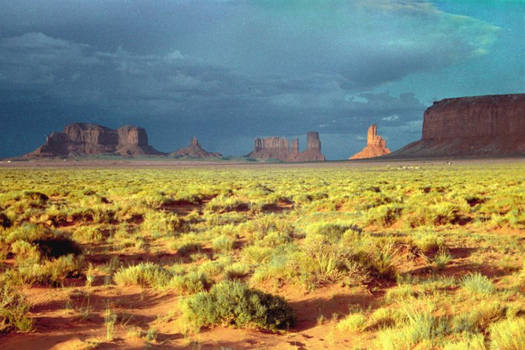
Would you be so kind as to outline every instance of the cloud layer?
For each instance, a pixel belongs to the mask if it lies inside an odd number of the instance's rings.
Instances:
[[[293,136],[311,130],[320,130],[329,159],[343,158],[358,150],[362,143],[360,139],[369,124],[377,121],[393,149],[419,138],[421,114],[425,107],[417,92],[408,88],[394,94],[383,87],[415,74],[434,72],[488,54],[499,33],[498,27],[470,17],[446,13],[427,1],[360,0],[356,1],[315,0],[265,1],[158,1],[155,6],[144,2],[110,1],[49,0],[45,5],[35,0],[24,6],[5,1],[0,21],[4,36],[0,36],[0,97],[6,104],[0,116],[11,136],[0,147],[0,157],[30,151],[35,141],[19,146],[19,138],[28,130],[41,136],[68,122],[84,120],[115,126],[125,123],[139,124],[149,129],[154,145],[168,152],[184,144],[194,134],[204,139],[203,143],[214,150],[236,155],[249,153],[252,137],[270,135]]]

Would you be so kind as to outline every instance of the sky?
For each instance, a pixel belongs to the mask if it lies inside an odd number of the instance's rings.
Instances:
[[[375,122],[392,151],[420,138],[424,110],[437,100],[453,97],[525,92],[525,0],[495,0],[153,0],[0,0],[0,158],[28,153],[44,142],[46,136],[72,122],[91,122],[114,128],[129,124],[146,127],[151,144],[162,151],[170,152],[187,145],[194,134],[206,149],[234,156],[245,155],[253,149],[253,138],[267,136],[300,137],[301,149],[305,147],[305,132],[320,131],[323,152],[328,159],[345,159],[365,147],[367,127]]]

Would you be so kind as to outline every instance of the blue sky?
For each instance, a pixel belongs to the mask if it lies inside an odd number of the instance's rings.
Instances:
[[[126,124],[136,124],[147,128],[152,144],[167,153],[187,144],[194,134],[207,149],[231,155],[247,154],[252,149],[254,137],[271,135],[293,137],[314,129],[320,132],[324,152],[328,159],[344,159],[363,148],[367,126],[375,122],[393,150],[420,138],[423,111],[436,100],[458,96],[525,92],[525,1],[327,0],[179,0],[134,1],[124,0],[0,0],[0,123],[4,137],[0,139],[0,157],[13,156],[31,151],[43,142],[46,135],[70,122],[85,121],[116,127]]]

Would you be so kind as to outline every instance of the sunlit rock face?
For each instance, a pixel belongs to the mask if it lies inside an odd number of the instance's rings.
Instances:
[[[277,159],[282,161],[295,162],[318,161],[324,161],[325,158],[321,151],[321,143],[318,132],[307,132],[307,149],[302,152],[299,152],[299,139],[292,140],[291,149],[289,142],[284,138],[277,137],[257,138],[254,141],[254,150],[247,156],[249,157],[259,159]]]
[[[421,140],[408,145],[391,155],[398,157],[435,157],[458,156],[492,156],[525,155],[525,94],[512,94],[510,95],[495,95],[446,99],[436,102],[425,111]]]
[[[378,125],[374,124],[369,127],[367,135],[367,146],[358,153],[348,159],[362,159],[373,158],[385,155],[391,153],[390,149],[387,148],[385,140],[381,136],[377,135],[377,126]]]
[[[31,153],[24,156],[25,158],[65,157],[104,154],[114,154],[126,156],[151,155],[158,155],[163,154],[148,144],[148,138],[145,129],[134,126],[125,126],[115,130],[100,125],[85,123],[74,123],[66,126],[63,132],[53,132],[47,138],[44,144]]]

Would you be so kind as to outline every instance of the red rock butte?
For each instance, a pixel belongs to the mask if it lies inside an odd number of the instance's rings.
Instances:
[[[385,140],[381,136],[377,135],[377,125],[373,124],[368,128],[367,141],[367,146],[358,153],[349,158],[350,160],[357,159],[362,159],[373,158],[385,155],[391,153],[390,149],[387,148]]]
[[[139,127],[126,125],[116,130],[99,125],[86,123],[74,123],[66,126],[63,132],[52,132],[46,139],[45,143],[34,151],[24,156],[26,158],[65,157],[106,154],[113,154],[125,156],[154,155],[161,155],[163,154],[148,144],[148,138],[145,129]]]
[[[255,138],[254,143],[254,150],[247,156],[251,158],[262,159],[277,159],[282,161],[291,162],[324,161],[325,158],[321,151],[321,143],[318,132],[307,132],[307,149],[302,152],[299,152],[299,139],[292,140],[291,149],[287,139],[278,137]]]
[[[202,148],[198,141],[196,137],[193,137],[191,141],[189,146],[178,150],[170,154],[170,156],[180,158],[178,157],[185,158],[219,158],[223,156],[219,153],[213,152],[209,152]]]
[[[424,112],[422,139],[406,146],[390,155],[393,157],[423,157],[500,156],[525,155],[525,94],[511,94],[509,95],[494,95],[446,99],[436,102]]]

